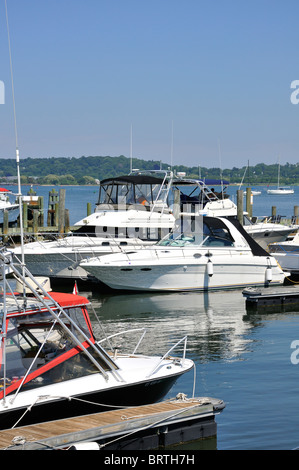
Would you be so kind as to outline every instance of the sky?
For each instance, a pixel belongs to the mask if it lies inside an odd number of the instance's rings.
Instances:
[[[299,104],[291,102],[291,83],[299,79],[299,0],[49,0],[7,0],[17,127],[17,140],[21,158],[33,157],[130,156],[147,160],[157,160],[176,165],[230,168],[261,163],[299,163]],[[16,145],[14,124],[8,40],[5,12],[5,0],[0,0],[0,158],[14,158]]]

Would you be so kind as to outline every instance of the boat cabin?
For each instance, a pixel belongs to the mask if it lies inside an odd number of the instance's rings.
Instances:
[[[15,392],[20,388],[27,390],[97,373],[117,368],[115,364],[105,351],[95,343],[87,308],[90,302],[84,297],[71,294],[51,293],[51,298],[46,299],[46,306],[33,297],[27,296],[25,305],[23,296],[16,293],[1,299],[1,311],[2,323],[1,340],[0,399]],[[54,316],[50,313],[52,309]],[[92,356],[93,360],[88,356]]]

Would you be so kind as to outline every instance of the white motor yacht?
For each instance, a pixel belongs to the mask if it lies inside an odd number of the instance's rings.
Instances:
[[[82,261],[81,266],[101,282],[114,289],[124,290],[169,291],[210,290],[253,286],[284,283],[285,275],[274,258],[252,239],[236,220],[230,221],[224,218],[204,217],[195,217],[191,224],[184,227],[179,227],[170,235],[156,245],[132,252],[104,256]]]
[[[268,247],[270,243],[280,242],[284,242],[290,235],[298,230],[298,225],[290,224],[276,223],[271,221],[271,218],[264,218],[255,222],[248,218],[248,216],[244,214],[243,219],[243,224],[244,228],[249,235],[260,245],[266,250],[268,251]]]
[[[91,276],[79,264],[83,259],[136,249],[156,243],[172,230],[176,219],[182,212],[187,218],[197,214],[209,213],[213,215],[221,214],[225,216],[236,212],[236,205],[223,193],[216,193],[209,189],[203,181],[193,180],[174,176],[171,171],[136,171],[129,175],[103,180],[100,185],[99,199],[94,213],[76,223],[78,229],[65,237],[55,240],[37,241],[25,244],[23,248],[18,246],[12,250],[16,260],[20,259],[22,248],[26,265],[30,272],[36,276],[48,276],[53,278],[90,280]]]
[[[299,233],[297,232],[292,239],[283,242],[275,243],[269,245],[269,251],[274,258],[276,259],[283,270],[295,275],[299,275]]]
[[[24,255],[26,264],[29,270],[33,275],[40,276],[46,275],[52,278],[91,280],[92,276],[79,263],[84,259],[113,253],[130,251],[154,244],[170,232],[174,227],[176,218],[181,217],[190,218],[196,215],[205,215],[237,218],[237,206],[228,197],[224,190],[218,192],[209,188],[204,181],[175,176],[170,172],[156,170],[151,172],[136,171],[129,175],[103,180],[100,185],[99,198],[95,212],[74,224],[78,227],[76,231],[56,240],[39,241],[28,243],[24,246]],[[294,230],[294,226],[285,226],[278,224],[260,223],[252,224],[244,214],[244,229],[265,248],[272,241],[282,241]],[[17,259],[21,257],[21,248],[17,247],[12,250]],[[220,184],[217,180],[208,180],[209,184]]]

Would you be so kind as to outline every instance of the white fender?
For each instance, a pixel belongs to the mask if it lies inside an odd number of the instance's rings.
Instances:
[[[268,266],[266,269],[265,278],[266,278],[266,282],[271,282],[273,277],[272,276],[272,268]]]
[[[207,272],[209,276],[209,277],[213,276],[213,264],[211,260],[209,259],[207,263]]]

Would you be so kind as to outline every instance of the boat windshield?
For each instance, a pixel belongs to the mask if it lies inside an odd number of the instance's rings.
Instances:
[[[158,245],[165,246],[213,246],[217,247],[230,246],[234,246],[234,240],[230,232],[224,224],[214,224],[210,225],[202,220],[203,221],[193,224],[191,223],[188,228],[182,231],[178,232],[178,226],[166,237],[158,243]]]
[[[2,359],[0,374],[0,392],[4,387],[4,373],[6,391],[7,395],[18,388],[25,375],[26,377],[22,388],[26,390],[89,375],[100,371],[79,346],[66,329],[55,320],[50,318],[49,313],[41,312],[34,315],[18,315],[10,317],[7,322],[7,338],[5,344],[5,362],[4,359],[4,342],[0,350]],[[92,350],[82,333],[70,325],[67,326],[105,371],[110,369],[109,358],[105,351],[99,346]],[[71,308],[73,319],[75,314],[82,326],[84,322],[83,308]],[[90,338],[87,326],[85,322],[85,334]],[[67,308],[65,313],[70,313]]]

